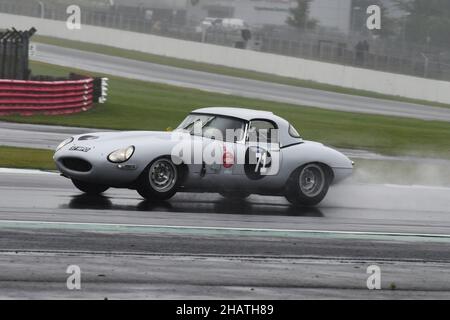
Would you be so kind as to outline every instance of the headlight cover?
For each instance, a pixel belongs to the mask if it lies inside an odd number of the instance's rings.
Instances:
[[[135,150],[135,147],[133,146],[129,146],[129,147],[122,149],[117,150],[108,155],[108,160],[113,163],[122,163],[128,161],[132,156]]]
[[[62,142],[57,146],[56,151],[58,151],[65,146],[74,141],[74,139],[75,138],[71,137],[67,139]]]

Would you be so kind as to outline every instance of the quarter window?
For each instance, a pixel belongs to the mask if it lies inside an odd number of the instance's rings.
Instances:
[[[301,138],[301,137],[297,130],[291,125],[289,127],[289,133],[292,137],[297,138]]]

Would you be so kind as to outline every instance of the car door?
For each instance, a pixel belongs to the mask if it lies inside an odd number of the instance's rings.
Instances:
[[[203,134],[203,148],[204,170],[204,174],[223,174],[230,175],[239,174],[237,162],[238,146],[245,146],[245,135],[246,123],[244,120],[232,117],[220,116],[216,116],[204,127]]]
[[[252,180],[260,180],[267,176],[275,175],[278,173],[281,161],[280,145],[278,128],[275,122],[265,119],[253,119],[249,124],[246,136],[245,149],[245,162],[243,170],[243,174],[248,178]]]

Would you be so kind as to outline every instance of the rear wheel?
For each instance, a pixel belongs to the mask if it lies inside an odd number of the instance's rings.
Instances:
[[[101,194],[109,189],[109,187],[108,186],[90,183],[74,179],[72,179],[72,181],[76,188],[85,193],[91,195],[97,195]]]
[[[150,164],[142,174],[139,180],[137,191],[141,196],[148,200],[165,200],[169,199],[175,195],[178,189],[180,173],[176,165],[168,158],[159,158]]]
[[[316,205],[322,201],[327,194],[331,180],[331,175],[325,166],[313,163],[314,164],[308,164],[299,168],[292,174],[287,183],[286,188],[286,192],[285,194],[288,201],[295,205],[304,206],[311,206]]]

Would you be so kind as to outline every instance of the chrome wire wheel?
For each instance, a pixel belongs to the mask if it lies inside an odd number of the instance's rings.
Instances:
[[[314,164],[311,164],[304,167],[299,176],[299,184],[301,192],[306,196],[312,198],[318,196],[323,190],[326,184],[326,179],[325,174],[322,168],[318,165]]]
[[[149,172],[149,181],[151,186],[155,191],[163,193],[171,190],[175,185],[177,181],[177,170],[174,164],[168,159],[163,159],[156,160],[151,166]]]

